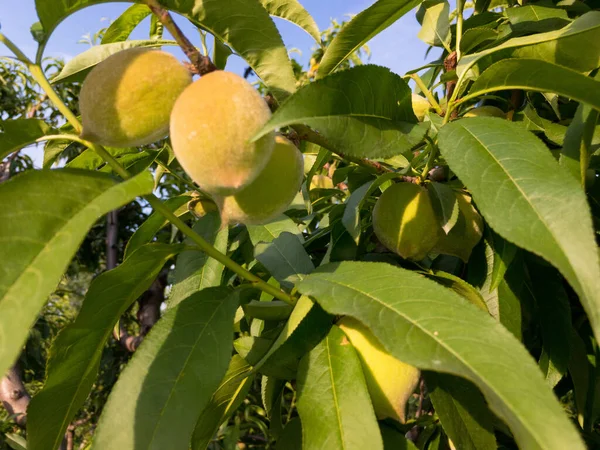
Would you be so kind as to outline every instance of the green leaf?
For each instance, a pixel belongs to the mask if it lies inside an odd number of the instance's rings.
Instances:
[[[268,375],[268,371],[260,370],[271,365],[290,366],[297,364],[299,359],[314,347],[329,330],[331,323],[331,318],[319,306],[314,304],[308,297],[302,296],[296,304],[288,320],[278,336],[269,349],[254,365],[254,371],[260,371]]]
[[[422,26],[418,34],[419,39],[431,46],[437,46],[448,47],[451,36],[449,15],[450,13],[450,6],[447,0],[424,0],[417,13],[417,18]]]
[[[183,251],[178,257],[173,275],[173,284],[168,302],[170,308],[194,293],[208,287],[221,285],[221,277],[224,267],[221,263],[210,257],[204,252],[200,250]],[[221,222],[218,213],[212,212],[200,218],[193,227],[193,230],[221,252],[226,252],[228,240],[228,227],[220,229]],[[194,245],[189,238],[184,242],[189,245]]]
[[[457,67],[457,73],[460,77],[477,63],[486,66],[501,59],[513,57],[520,58],[534,58],[566,67],[579,72],[588,72],[600,66],[600,11],[591,11],[579,17],[569,25],[559,30],[510,39],[502,44],[462,58]]]
[[[455,292],[463,297],[483,311],[488,312],[488,307],[482,296],[475,288],[465,281],[453,274],[442,271],[436,271],[433,273],[424,273],[424,275],[441,285],[453,290]]]
[[[253,139],[256,140],[277,128],[297,124],[308,125],[318,130],[331,146],[330,150],[354,156],[373,158],[391,156],[409,150],[422,140],[427,129],[427,125],[419,125],[412,109],[410,88],[403,79],[386,68],[372,65],[364,65],[336,73],[301,88],[281,106],[258,134]]]
[[[566,10],[554,7],[527,4],[517,8],[507,8],[504,10],[510,22],[513,33],[524,34],[530,34],[534,32],[544,32],[559,29],[569,24],[570,20]]]
[[[522,340],[522,316],[521,305],[524,287],[524,274],[525,268],[520,261],[513,262],[506,276],[501,279],[496,289],[492,287],[495,253],[490,238],[487,236],[475,247],[467,269],[467,279],[470,284],[478,289],[487,306],[488,312],[518,339]]]
[[[554,92],[560,95],[571,98],[580,102],[589,104],[600,111],[600,82],[570,69],[547,62],[533,59],[505,59],[490,66],[475,82],[465,98],[474,98],[491,92],[515,89],[520,89],[541,92]]]
[[[277,300],[269,301],[259,301],[253,300],[242,306],[246,315],[252,318],[256,318],[262,320],[284,320],[288,318],[293,310],[292,306],[282,301]]]
[[[283,232],[287,232],[293,234],[303,243],[304,239],[296,224],[288,217],[284,215],[282,215],[267,224],[263,225],[251,225],[247,226],[248,233],[253,244],[256,245],[260,242],[271,242]]]
[[[120,376],[108,399],[101,416],[91,449],[147,449],[188,448],[195,425],[203,410],[210,402],[226,372],[231,356],[233,336],[231,330],[235,311],[238,306],[237,298],[230,289],[222,287],[205,289],[189,297],[167,311],[163,317],[156,323]]]
[[[51,81],[53,84],[65,82],[70,82],[83,81],[89,72],[98,64],[106,59],[111,55],[126,49],[139,47],[152,48],[166,46],[176,46],[177,42],[170,40],[127,40],[129,41],[117,42],[94,46],[71,59],[66,63],[60,73],[55,76]]]
[[[492,237],[492,248],[494,253],[493,260],[493,269],[491,277],[491,283],[489,287],[490,292],[497,289],[504,278],[507,270],[517,253],[517,247],[513,244],[507,241],[491,231]]]
[[[286,49],[275,25],[264,8],[258,0],[205,0],[201,2],[174,0],[161,0],[160,4],[166,8],[181,14],[199,27],[208,31],[233,49],[250,64],[252,68],[265,83],[275,98],[281,101],[296,89],[296,81]],[[36,0],[37,14],[48,36],[59,23],[69,15],[84,7],[105,2],[103,0]],[[138,0],[134,3],[144,3]]]
[[[547,372],[555,372],[556,379],[550,386],[554,386],[567,371],[570,358],[571,336],[574,331],[571,322],[571,310],[568,296],[563,286],[563,279],[554,268],[531,262],[527,266],[531,283],[531,289],[537,308],[536,320],[540,323],[544,351],[547,355],[549,367]]]
[[[144,18],[151,14],[151,10],[145,4],[135,4],[130,7],[113,22],[110,25],[104,34],[101,44],[106,44],[125,41]]]
[[[236,410],[246,397],[252,385],[254,377],[249,375],[251,371],[251,367],[238,355],[234,355],[231,360],[227,371],[219,386],[213,395],[209,403],[202,412],[197,422],[191,439],[192,445],[192,450],[205,450],[208,445],[218,430],[219,426]]]
[[[407,439],[403,433],[401,433],[395,429],[382,423],[379,424],[384,446],[384,450],[417,450],[417,448],[411,441]]]
[[[439,417],[445,432],[450,438],[456,448],[467,450],[494,450],[498,448],[494,434],[493,423],[493,417],[487,406],[483,397],[474,385],[466,380],[450,375],[432,372],[425,372],[425,378],[430,398]]]
[[[153,212],[151,216],[136,230],[127,243],[124,254],[124,260],[135,252],[140,247],[152,241],[157,232],[169,223],[167,219],[161,214],[157,212]],[[190,195],[183,195],[169,199],[164,202],[164,206],[166,207],[178,217],[182,215],[188,211],[187,204],[192,198]]]
[[[42,120],[36,119],[17,119],[11,120],[0,121],[0,152],[0,161],[13,152],[21,149],[36,142],[40,138],[51,133],[51,127]]]
[[[115,324],[137,298],[149,288],[168,259],[182,250],[182,246],[173,246],[161,244],[150,244],[141,248],[115,269],[101,274],[91,284],[76,320],[62,331],[55,340],[50,353],[45,386],[33,399],[28,409],[28,440],[30,449],[56,449],[62,442],[66,429],[86,399],[96,379],[101,360],[103,350]]]
[[[298,397],[297,406],[302,422],[303,450],[327,450],[331,449],[360,450],[383,450],[383,444],[375,415],[358,355],[346,336],[337,326],[333,326],[327,336],[301,360],[298,372]]]
[[[164,26],[155,14],[152,14],[151,17],[149,35],[150,39],[158,40],[163,38],[164,30]]]
[[[283,232],[270,243],[260,243],[255,246],[255,257],[270,273],[283,287],[292,288],[296,279],[303,279],[302,275],[308,274],[314,270],[314,265],[299,239],[291,233]]]
[[[431,201],[434,211],[440,222],[442,229],[447,235],[457,223],[459,216],[459,208],[457,198],[453,190],[448,186],[444,184],[435,182],[427,183],[427,188],[431,195]]]
[[[591,154],[591,146],[595,136],[596,126],[599,116],[599,112],[587,105],[582,103],[578,107],[572,121],[567,130],[559,161],[560,165],[567,169],[583,185],[585,185],[585,180],[586,172]]]
[[[298,26],[308,33],[319,45],[321,42],[320,32],[316,23],[312,17],[297,0],[259,0],[262,4],[269,13],[269,14],[286,20]]]
[[[465,54],[469,53],[472,50],[480,45],[497,39],[499,34],[497,30],[484,27],[475,27],[465,31],[462,37],[460,44],[461,51]]]
[[[444,126],[439,132],[439,146],[442,154],[452,169],[472,193],[478,207],[492,229],[506,239],[527,250],[541,256],[558,268],[578,294],[594,330],[594,335],[600,338],[600,268],[588,204],[579,184],[571,177],[565,177],[557,162],[540,140],[518,126],[501,119],[480,117],[460,120]]]
[[[131,201],[137,197],[152,192],[152,180],[148,173],[121,183],[109,176],[82,171],[64,169],[54,170],[28,171],[0,184],[0,204],[12,206],[0,209],[0,235],[3,243],[0,247],[0,260],[11,262],[2,265],[0,290],[0,374],[4,374],[15,361],[40,310],[56,286],[88,230],[102,215]]]
[[[328,313],[350,315],[364,323],[392,355],[405,362],[425,370],[441,371],[469,379],[482,391],[491,409],[509,425],[520,448],[537,449],[585,449],[579,436],[543,379],[537,366],[525,348],[499,323],[455,293],[413,272],[382,263],[344,262],[320,267],[297,285],[301,293],[312,296]]]
[[[213,49],[213,62],[219,70],[224,70],[226,66],[229,56],[233,53],[231,49],[217,38],[214,38]]]
[[[73,169],[83,169],[93,171],[105,165],[106,163],[102,157],[98,155],[98,153],[92,149],[88,148],[81,153],[66,164],[65,167]],[[116,158],[129,154],[139,153],[138,148],[118,148],[104,147],[110,155]]]
[[[332,72],[358,49],[375,36],[387,28],[420,3],[420,0],[379,0],[357,15],[348,23],[344,26],[328,46],[320,63],[317,75],[321,79]]]
[[[282,449],[289,450],[303,450],[302,427],[300,418],[295,417],[286,424],[280,436],[277,440],[277,446]]]

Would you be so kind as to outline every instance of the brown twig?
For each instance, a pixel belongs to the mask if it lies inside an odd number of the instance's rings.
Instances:
[[[168,10],[162,7],[157,0],[145,0],[145,3],[174,38],[194,67],[196,74],[203,75],[209,73],[217,69],[208,56],[202,55],[185,35],[179,27],[174,21]]]
[[[444,69],[446,73],[451,71],[456,70],[457,64],[457,54],[455,50],[445,58],[444,63]],[[451,99],[454,93],[456,86],[456,80],[451,80],[446,83],[446,97],[449,101]],[[454,119],[458,117],[458,111],[455,107],[451,114],[451,119]]]

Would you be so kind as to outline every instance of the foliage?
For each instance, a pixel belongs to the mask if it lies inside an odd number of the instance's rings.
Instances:
[[[357,15],[322,32],[297,0],[137,1],[107,28],[86,39],[91,48],[66,63],[42,58],[46,42],[63,18],[99,0],[36,0],[39,22],[31,29],[40,45],[35,62],[28,60],[4,34],[0,38],[17,59],[0,59],[2,180],[0,187],[0,259],[7,262],[0,271],[0,376],[18,360],[31,400],[26,434],[5,414],[0,419],[1,446],[18,446],[19,433],[27,437],[27,449],[57,449],[63,442],[92,448],[293,449],[479,449],[508,448],[579,449],[600,447],[598,344],[600,337],[600,123],[600,9],[597,2],[457,2],[455,12],[446,0],[379,0]],[[183,134],[138,147],[112,149],[82,138],[78,107],[81,84],[96,65],[126,48],[175,46],[181,45],[196,76],[224,68],[231,53],[244,57],[272,111],[250,127],[231,119],[226,101],[207,101],[207,93],[191,102],[208,111],[196,127],[229,127],[229,134],[216,133],[209,142],[222,148],[232,136],[249,147],[280,132],[302,151],[305,166],[301,189],[280,216],[262,221],[238,217],[239,224],[221,224],[218,208],[224,203],[183,169],[172,148]],[[421,38],[440,56],[401,77],[386,68],[362,63],[369,54],[367,42],[416,6]],[[306,70],[291,58],[270,16],[284,17],[318,41]],[[262,184],[251,196],[253,206],[270,197],[293,168],[284,166],[272,175],[259,164],[226,155],[218,167],[230,170],[241,163],[249,164]],[[168,11],[180,14],[200,30],[202,54],[183,35]],[[37,170],[18,152],[27,145],[45,144],[44,170]],[[151,14],[147,40],[129,40],[130,32]],[[344,323],[359,323],[370,344],[365,347]],[[399,201],[384,201],[403,189],[417,193]],[[250,182],[222,195],[242,194]],[[154,292],[159,298],[153,310],[146,308]],[[207,35],[214,36],[214,48],[207,50]],[[163,26],[175,40],[163,40]],[[0,397],[10,411],[10,398]]]

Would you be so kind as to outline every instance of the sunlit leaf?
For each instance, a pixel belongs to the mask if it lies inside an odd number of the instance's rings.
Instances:
[[[320,267],[297,285],[301,292],[312,297],[329,313],[349,315],[364,323],[391,354],[409,364],[423,369],[447,372],[469,379],[482,391],[491,409],[508,424],[521,448],[559,449],[570,448],[584,450],[583,442],[544,380],[537,366],[525,348],[499,323],[455,293],[413,272],[382,263],[344,262]]]
[[[298,398],[297,405],[302,423],[303,450],[323,450],[334,449],[361,450],[365,449],[382,450],[383,445],[359,357],[347,337],[337,326],[333,326],[327,336],[301,360],[298,372]]]
[[[426,125],[418,124],[412,108],[410,88],[403,79],[386,68],[372,65],[364,65],[333,74],[303,87],[291,97],[277,110],[269,121],[254,138],[255,140],[275,129],[288,125],[299,124],[309,125],[317,130],[330,144],[330,149],[348,155],[373,158],[391,156],[409,150],[421,141],[427,129]]]
[[[161,244],[151,244],[141,248],[117,268],[100,275],[92,282],[76,320],[59,334],[53,344],[48,365],[46,382],[44,387],[33,399],[28,409],[28,440],[30,449],[55,449],[61,444],[66,429],[87,397],[96,379],[101,360],[103,350],[116,322],[135,300],[149,288],[168,259],[182,250],[182,246],[173,246]]]
[[[226,372],[231,356],[233,336],[231,330],[235,311],[238,306],[237,298],[230,289],[222,287],[206,288],[194,294],[167,311],[154,326],[119,377],[103,410],[91,449],[146,449],[187,448],[197,421],[204,409],[210,402]]]
[[[563,172],[544,144],[531,134],[518,126],[502,119],[481,117],[460,120],[444,126],[439,133],[440,150],[452,169],[471,191],[479,209],[492,229],[506,239],[529,251],[538,254],[558,268],[579,295],[596,335],[600,337],[600,268],[588,204],[580,186],[574,178],[563,176]]]
[[[420,0],[379,0],[357,15],[346,25],[342,29],[328,46],[320,63],[317,75],[321,78],[331,73],[344,61],[358,49],[379,33],[387,28],[420,3]]]
[[[4,374],[15,361],[37,316],[49,294],[53,291],[88,230],[102,215],[152,191],[152,180],[149,174],[143,174],[120,184],[111,176],[69,169],[30,171],[14,177],[0,185],[0,204],[14,207],[0,209],[0,234],[3,243],[0,247],[0,260],[11,262],[0,267],[0,352],[0,374]]]

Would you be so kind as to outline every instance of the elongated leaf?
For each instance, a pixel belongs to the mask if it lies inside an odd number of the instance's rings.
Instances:
[[[458,277],[449,273],[442,271],[437,271],[433,273],[424,273],[424,275],[442,285],[453,290],[455,292],[463,297],[483,311],[489,312],[487,305],[480,293],[475,288],[465,281]]]
[[[14,177],[0,185],[0,205],[11,205],[0,209],[0,260],[10,262],[0,267],[0,355],[0,374],[4,374],[15,361],[41,308],[56,285],[91,225],[104,214],[152,190],[152,180],[148,173],[119,184],[113,177],[82,171],[64,169],[60,170],[29,171]]]
[[[493,429],[493,417],[486,405],[483,397],[473,384],[463,379],[450,375],[431,372],[426,372],[425,377],[430,397],[444,429],[456,447],[465,450],[494,450],[498,449]]]
[[[449,18],[450,10],[450,6],[447,0],[425,0],[421,5],[417,14],[417,17],[422,26],[418,34],[419,39],[431,46],[448,46],[451,37],[450,30],[450,22]]]
[[[36,142],[36,140],[45,135],[50,134],[51,128],[44,121],[37,119],[16,119],[12,120],[0,121],[0,161],[11,153]]]
[[[287,423],[280,436],[277,441],[278,448],[289,450],[303,450],[302,425],[300,420],[297,416]]]
[[[228,58],[232,54],[232,50],[226,45],[217,38],[214,38],[213,49],[213,62],[219,70],[224,70],[226,66]]]
[[[582,72],[586,72],[594,69],[600,65],[600,11],[591,11],[579,17],[569,25],[561,29],[544,33],[539,33],[511,39],[500,45],[462,58],[457,68],[457,74],[461,76],[476,63],[482,62],[484,67],[495,61],[505,58],[515,57],[520,58],[534,58],[566,67]]]
[[[259,301],[254,300],[243,306],[245,314],[250,317],[262,320],[284,320],[289,317],[293,309],[291,305],[278,300],[270,301]]]
[[[127,310],[134,301],[148,289],[168,259],[181,250],[183,246],[174,246],[159,244],[151,244],[141,248],[122,264],[116,268],[101,275],[92,282],[76,320],[59,334],[53,344],[48,365],[46,382],[44,387],[33,399],[28,409],[28,442],[30,450],[43,449],[55,449],[60,445],[67,427],[87,397],[96,379],[104,346],[120,316]]]
[[[306,296],[302,296],[296,304],[288,320],[277,338],[269,349],[254,366],[255,371],[260,371],[261,367],[267,367],[271,364],[286,366],[293,366],[327,334],[331,325],[331,318],[320,306],[316,305]]]
[[[383,444],[358,355],[346,336],[337,326],[333,326],[327,336],[301,360],[298,373],[298,400],[297,405],[303,428],[303,450],[329,449],[362,450],[366,449],[383,450]]]
[[[192,450],[205,450],[221,424],[232,414],[243,401],[251,387],[254,377],[249,375],[252,368],[238,355],[234,355],[231,360],[227,371],[221,383],[212,397],[209,403],[202,412],[198,420],[192,436]]]
[[[251,240],[254,245],[256,245],[260,242],[271,242],[283,232],[287,232],[296,235],[301,242],[304,242],[304,238],[295,223],[288,217],[282,214],[279,218],[265,225],[251,225],[247,226],[248,232]]]
[[[357,15],[346,25],[342,29],[328,46],[320,63],[317,75],[320,79],[332,72],[358,49],[375,36],[387,28],[420,3],[420,0],[378,0],[377,2]]]
[[[173,275],[173,286],[167,303],[171,307],[198,291],[206,288],[220,285],[221,277],[224,267],[221,263],[210,257],[204,252],[199,250],[190,250],[182,253],[178,256]],[[219,229],[221,224],[219,216],[216,212],[211,212],[202,217],[193,227],[194,231],[222,252],[226,252],[228,239],[228,228]],[[192,241],[188,238],[185,243],[193,245]]]
[[[196,423],[226,373],[232,349],[232,336],[231,329],[235,311],[238,306],[237,298],[229,288],[218,287],[206,289],[191,296],[168,311],[152,329],[120,376],[104,408],[91,449],[145,449],[187,448]]]
[[[439,134],[440,150],[452,169],[471,191],[478,206],[489,225],[504,238],[544,258],[558,268],[578,294],[591,322],[595,336],[600,337],[600,266],[587,201],[579,185],[574,178],[564,176],[556,161],[542,142],[516,125],[500,119],[480,117],[460,120],[443,127]]]
[[[65,167],[75,169],[82,169],[94,171],[95,170],[106,164],[102,157],[95,151],[91,149],[86,149],[81,153],[66,164]],[[140,153],[137,148],[116,148],[106,147],[107,152],[112,156],[116,158],[129,154]]]
[[[282,286],[292,288],[294,280],[302,279],[302,275],[308,274],[314,270],[314,265],[299,239],[291,233],[283,232],[270,243],[259,243],[255,248],[255,256],[258,261],[262,263],[276,280],[280,282]]]
[[[128,241],[125,250],[124,260],[139,248],[145,244],[151,242],[157,232],[162,228],[169,223],[161,213],[154,212],[135,232]],[[188,209],[186,204],[190,201],[192,197],[188,195],[181,195],[181,196],[168,199],[163,204],[178,217],[185,213]]]
[[[570,69],[546,62],[532,59],[505,59],[490,66],[475,82],[469,92],[469,98],[500,90],[519,89],[543,92],[553,92],[593,106],[596,110],[600,110],[600,82]]]
[[[272,15],[286,20],[298,26],[308,33],[319,45],[321,41],[320,32],[316,23],[312,17],[297,0],[260,0],[260,1],[267,11]]]
[[[459,210],[457,198],[452,189],[446,185],[441,183],[434,182],[427,184],[427,188],[431,194],[431,200],[433,208],[440,222],[442,229],[447,235],[457,223],[459,216]]]
[[[495,253],[490,239],[487,235],[475,248],[467,269],[467,279],[471,285],[477,288],[485,303],[490,314],[497,320],[518,339],[522,340],[522,323],[521,298],[524,288],[524,274],[525,268],[520,260],[513,262],[508,273],[500,281],[497,288],[493,288],[494,274],[494,263]]]
[[[594,134],[599,116],[599,112],[586,104],[580,104],[570,125],[565,136],[564,145],[559,159],[560,165],[564,167],[581,183],[585,186],[585,176],[591,154],[591,146],[594,139]]]
[[[545,382],[537,366],[524,347],[499,323],[455,293],[413,272],[382,263],[344,262],[320,267],[297,285],[301,293],[312,296],[328,313],[350,315],[364,323],[391,354],[405,362],[423,369],[447,372],[469,379],[482,391],[491,409],[509,425],[521,449],[585,449],[579,436]]]
[[[548,362],[557,378],[553,384],[556,384],[567,371],[570,359],[571,337],[574,331],[571,322],[571,311],[568,297],[562,283],[562,279],[556,270],[550,267],[545,267],[539,264],[529,263],[528,270],[531,282],[531,288],[537,307],[537,319],[541,326],[544,350],[547,355]]]
[[[129,40],[121,42],[117,42],[94,46],[73,58],[66,63],[60,73],[52,79],[52,83],[83,81],[89,72],[98,64],[110,56],[125,49],[141,47],[151,48],[165,46],[174,46],[178,44],[174,41],[170,40]]]
[[[295,90],[296,82],[286,48],[273,22],[259,0],[204,0],[200,2],[173,0],[161,0],[160,4],[166,8],[179,13],[188,18],[195,24],[208,31],[233,49],[246,60],[257,74],[265,83],[276,98],[281,101]],[[74,12],[87,6],[101,3],[105,0],[36,0],[37,13],[47,37],[61,21]],[[142,3],[142,0],[136,0],[135,3]]]
[[[491,243],[494,254],[493,259],[493,270],[491,278],[491,283],[489,287],[490,291],[496,290],[502,281],[507,270],[514,258],[517,252],[517,247],[513,244],[509,242],[492,232],[492,238]]]
[[[105,44],[125,41],[139,24],[141,21],[151,14],[151,10],[146,5],[140,4],[135,4],[130,7],[113,22],[110,25],[102,38],[101,44]]]
[[[348,155],[372,158],[390,156],[409,150],[423,139],[427,126],[417,124],[412,108],[410,89],[404,80],[386,68],[372,65],[363,65],[334,74],[303,87],[282,105],[258,134],[254,137],[254,141],[279,127],[296,124],[308,125],[318,130],[331,145],[334,150]]]

